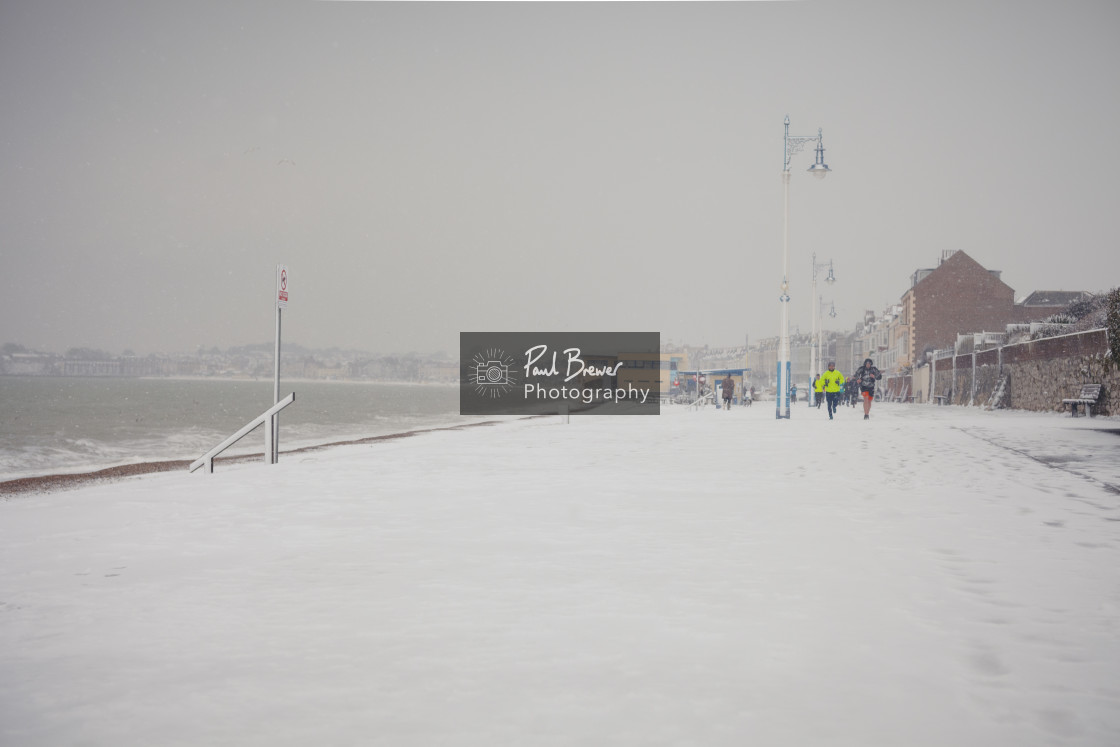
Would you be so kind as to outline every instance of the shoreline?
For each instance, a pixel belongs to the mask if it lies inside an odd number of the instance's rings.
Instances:
[[[148,462],[120,465],[83,473],[66,473],[18,478],[0,482],[0,496],[20,495],[31,493],[38,494],[69,490],[100,482],[113,482],[140,475],[188,469],[191,459]],[[307,453],[340,446],[359,445],[411,437],[427,433],[460,430],[482,426],[497,425],[504,421],[491,420],[465,424],[413,430],[307,446],[281,451],[280,455]],[[232,464],[264,460],[261,454],[215,457],[215,464]]]
[[[231,382],[272,383],[272,378],[245,376],[222,376],[176,375],[159,376],[153,375],[123,375],[99,376],[48,374],[0,373],[0,378],[52,379],[57,380],[132,380],[155,381],[208,381]],[[281,384],[300,384],[304,383],[319,384],[377,384],[397,386],[438,387],[447,387],[452,388],[460,386],[460,381],[413,381],[389,379],[321,378],[282,377]]]

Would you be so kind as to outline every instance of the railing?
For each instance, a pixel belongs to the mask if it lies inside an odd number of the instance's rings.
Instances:
[[[703,395],[687,406],[690,408],[694,408],[698,409],[708,401],[715,402],[715,396],[714,392],[710,392]]]
[[[273,451],[273,430],[271,418],[281,410],[294,402],[295,398],[294,392],[251,421],[238,431],[191,464],[188,470],[192,473],[201,467],[206,466],[208,472],[213,474],[213,462],[214,458],[263,423],[268,422],[268,426],[265,430],[265,459],[271,461]]]

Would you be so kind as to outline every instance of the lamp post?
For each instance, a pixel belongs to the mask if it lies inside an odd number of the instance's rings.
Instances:
[[[810,379],[813,380],[817,376],[821,374],[822,360],[820,353],[822,328],[820,321],[822,309],[818,302],[820,298],[817,293],[817,281],[818,273],[828,267],[828,273],[824,280],[831,286],[836,280],[832,261],[817,263],[815,251],[812,256],[812,300],[815,307],[812,312],[813,334],[810,338]],[[810,399],[810,405],[815,405],[816,392],[814,389]]]
[[[817,344],[817,361],[823,365],[822,349],[823,343],[823,326],[822,322],[823,318],[823,308],[825,299],[821,296],[818,296],[818,321],[817,325],[819,334]],[[830,318],[835,318],[837,315],[834,302],[830,300],[830,310],[828,314]]]
[[[815,164],[807,170],[818,178],[823,178],[830,170],[823,160],[823,141],[822,130],[818,128],[818,135],[814,137],[789,136],[789,118],[787,114],[784,121],[784,165],[782,174],[783,190],[783,278],[780,286],[781,318],[781,331],[777,367],[776,419],[790,418],[790,400],[791,374],[789,328],[789,255],[788,251],[789,227],[789,200],[790,162],[793,155],[801,151],[805,144],[817,141]]]

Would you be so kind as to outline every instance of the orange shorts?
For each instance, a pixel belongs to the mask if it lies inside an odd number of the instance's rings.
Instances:
[[[861,393],[863,397],[869,401],[873,401],[873,390],[861,389]]]

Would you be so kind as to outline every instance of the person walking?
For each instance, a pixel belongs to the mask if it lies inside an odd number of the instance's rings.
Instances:
[[[858,384],[863,398],[864,415],[864,419],[868,420],[877,380],[881,379],[882,375],[878,368],[875,367],[871,358],[866,358],[862,366],[855,372],[853,377]]]
[[[815,396],[815,404],[818,410],[824,397],[824,387],[825,383],[822,376],[819,375],[814,379],[812,388]]]
[[[835,369],[835,362],[829,361],[827,371],[821,376],[824,392],[827,399],[827,407],[829,419],[833,419],[834,414],[839,408],[842,394],[844,390],[845,380],[841,372]]]
[[[724,409],[730,410],[735,386],[734,381],[729,373],[721,383],[722,397],[724,405]]]

